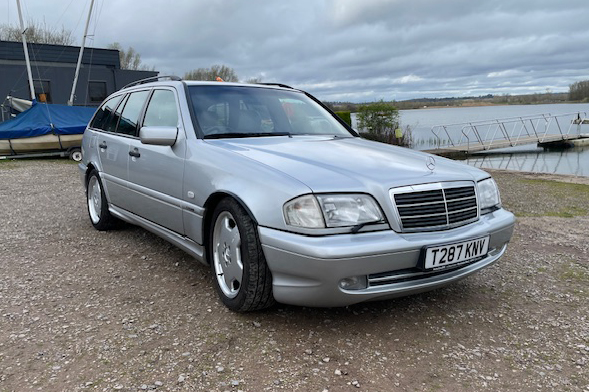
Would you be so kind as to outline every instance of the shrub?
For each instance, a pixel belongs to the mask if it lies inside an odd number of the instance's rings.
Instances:
[[[351,117],[351,112],[349,111],[336,111],[335,113],[336,115],[350,126],[352,126]]]
[[[385,143],[395,145],[406,147],[411,147],[413,144],[413,138],[411,128],[407,125],[403,131],[400,127],[393,131],[389,131],[382,133],[378,134],[373,132],[360,132],[360,136],[366,139]]]

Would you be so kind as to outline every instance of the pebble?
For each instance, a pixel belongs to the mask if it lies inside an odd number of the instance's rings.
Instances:
[[[184,375],[180,375],[178,378],[177,382],[180,383],[181,383],[185,382],[185,378],[186,379]]]

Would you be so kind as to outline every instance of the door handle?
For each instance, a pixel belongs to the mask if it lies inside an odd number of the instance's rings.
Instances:
[[[138,158],[140,157],[140,154],[138,150],[136,149],[132,150],[134,151],[129,151],[129,155],[133,157]]]
[[[104,149],[108,148],[107,147],[107,144],[105,142],[101,142],[103,143],[99,144],[99,148]]]

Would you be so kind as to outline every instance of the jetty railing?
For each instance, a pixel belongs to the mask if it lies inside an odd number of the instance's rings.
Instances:
[[[533,143],[540,143],[558,140],[565,140],[580,137],[581,133],[581,125],[587,117],[587,112],[574,112],[554,115],[550,113],[515,117],[509,117],[491,120],[484,120],[434,126],[431,130],[435,138],[435,144],[438,149],[445,148],[468,151],[480,151]]]

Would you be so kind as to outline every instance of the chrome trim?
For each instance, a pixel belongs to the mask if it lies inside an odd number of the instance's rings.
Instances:
[[[479,220],[480,214],[477,185],[475,181],[455,181],[451,182],[443,182],[423,184],[393,188],[389,189],[389,196],[393,206],[395,217],[401,231],[406,233],[415,232],[423,232],[445,230],[465,225]],[[468,200],[474,197],[477,205],[459,210],[448,212],[448,203],[445,190],[457,188],[472,187],[474,191],[474,196],[463,197],[450,200],[452,202]],[[443,200],[437,201],[427,201],[423,203],[416,203],[398,206],[395,200],[395,195],[418,193],[427,191],[442,191],[441,193]],[[398,208],[422,206],[433,206],[443,203],[445,212],[422,215],[408,216],[402,216]],[[439,225],[419,227],[415,228],[405,228],[403,224],[403,219],[416,219],[430,217],[440,217],[445,215],[447,223]],[[476,209],[476,217],[454,223],[450,223],[450,216],[474,209]]]

